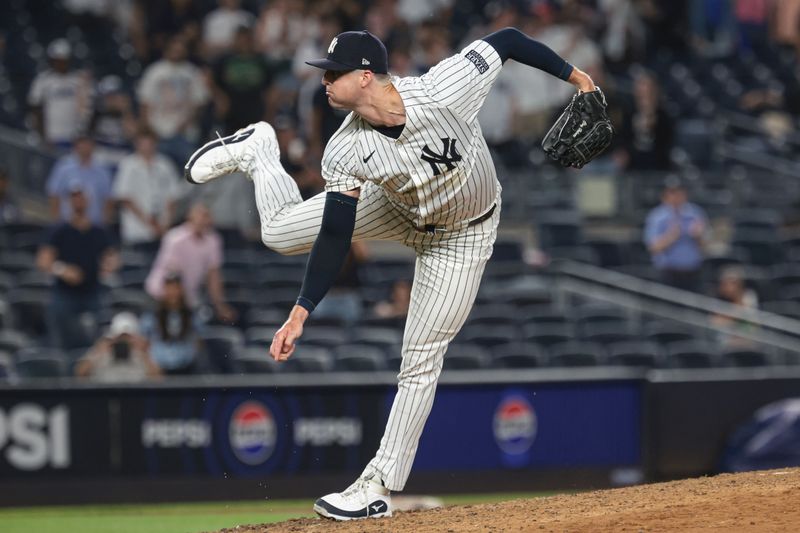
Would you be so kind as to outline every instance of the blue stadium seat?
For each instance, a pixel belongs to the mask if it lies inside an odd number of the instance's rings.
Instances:
[[[519,336],[516,326],[512,324],[507,324],[503,325],[497,324],[492,325],[472,325],[464,327],[458,336],[459,340],[468,343],[476,344],[483,347],[489,348],[499,344],[503,344],[517,340]]]
[[[50,300],[50,289],[15,289],[7,294],[7,301],[14,314],[14,321],[16,328],[24,332],[33,337],[44,338],[47,334],[48,330],[47,325],[47,310]]]
[[[236,356],[236,363],[241,372],[248,374],[271,374],[279,371],[279,364],[269,354],[265,349],[258,347],[246,347]]]
[[[321,326],[319,327],[305,329],[299,342],[305,345],[311,345],[328,347],[332,347],[351,341],[350,336],[347,330],[342,328]]]
[[[370,372],[386,370],[386,357],[384,351],[380,348],[370,345],[354,343],[350,343],[337,346],[334,350],[335,364],[335,369],[340,371],[361,372]]]
[[[660,351],[657,344],[647,341],[626,341],[611,344],[607,346],[607,364],[635,367],[654,368],[660,366],[661,356]]]
[[[356,343],[373,345],[384,349],[388,347],[402,342],[403,331],[398,328],[362,325],[353,329],[350,333],[350,340]]]
[[[7,382],[17,376],[14,366],[13,359],[10,354],[6,352],[0,351],[0,382]]]
[[[476,344],[460,343],[452,343],[448,348],[444,356],[443,367],[446,370],[476,370],[486,368],[490,365],[491,358],[488,352],[482,347]]]
[[[206,328],[202,335],[205,351],[208,357],[208,361],[212,371],[218,373],[232,374],[237,372],[236,360],[239,353],[244,345],[244,337],[240,330],[229,326],[213,325]]]
[[[568,324],[524,324],[522,328],[521,340],[546,347],[556,344],[569,341],[574,339],[574,329]]]
[[[18,352],[15,358],[15,368],[20,377],[25,378],[54,378],[63,377],[68,375],[68,366],[64,355],[58,351],[44,348],[26,348]]]
[[[0,332],[0,350],[9,353],[13,356],[21,349],[31,345],[33,343],[28,336],[21,331],[8,329],[2,329]]]
[[[488,305],[474,306],[467,319],[465,327],[476,325],[507,325],[515,322],[517,317],[517,311],[515,307],[509,304],[486,304]]]
[[[334,359],[329,349],[320,346],[298,345],[295,352],[288,360],[279,364],[281,371],[288,373],[321,373],[328,372],[334,369]]]
[[[554,367],[573,367],[596,366],[603,363],[604,355],[603,348],[598,343],[570,341],[569,342],[559,343],[548,347],[548,365]]]
[[[645,338],[659,344],[666,344],[678,341],[688,341],[694,338],[693,334],[687,327],[667,321],[655,320],[644,325],[643,332]]]
[[[581,335],[584,340],[595,342],[606,345],[618,342],[638,340],[638,336],[628,330],[624,323],[608,322],[601,322],[599,323],[588,323],[583,326]]]
[[[671,368],[711,368],[719,364],[716,346],[703,341],[695,340],[688,341],[680,341],[669,343],[665,348],[666,355],[663,361],[664,366]]]
[[[755,349],[741,348],[729,348],[721,351],[721,361],[724,366],[739,367],[760,367],[770,365],[774,363],[774,359],[771,355]]]
[[[531,343],[523,343],[519,342],[495,346],[492,350],[493,354],[492,362],[492,366],[499,368],[532,368],[544,366],[546,362],[546,358],[543,353],[540,347]]]

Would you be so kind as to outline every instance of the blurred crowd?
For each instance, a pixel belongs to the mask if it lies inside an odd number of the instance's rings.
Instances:
[[[800,0],[514,0],[480,1],[426,0],[62,0],[63,7],[84,36],[104,32],[120,36],[128,56],[142,68],[118,73],[102,72],[77,53],[74,39],[60,36],[46,45],[46,63],[29,86],[27,126],[38,134],[42,145],[60,157],[48,177],[46,190],[53,227],[38,252],[37,267],[54,278],[48,331],[53,345],[66,349],[93,346],[77,371],[82,375],[102,374],[120,360],[131,367],[124,372],[144,376],[193,372],[202,321],[198,310],[205,305],[218,322],[235,323],[237,311],[226,302],[223,274],[224,248],[218,228],[234,228],[248,239],[257,220],[247,180],[232,180],[224,186],[192,190],[182,179],[182,166],[196,148],[217,134],[226,135],[260,119],[276,126],[284,165],[307,198],[323,190],[319,162],[326,142],[344,118],[328,106],[318,72],[303,61],[323,56],[333,36],[342,31],[364,27],[387,43],[391,73],[400,76],[418,75],[475,39],[507,26],[515,26],[590,74],[605,91],[619,136],[601,165],[614,170],[670,170],[674,118],[665,106],[660,82],[647,67],[661,53],[722,59],[775,50],[800,51]],[[530,166],[530,154],[571,94],[571,86],[513,61],[504,68],[478,119],[499,163],[510,169]],[[655,263],[670,284],[694,290],[702,253],[695,249],[707,227],[702,210],[684,206],[679,184],[666,185],[663,205],[647,222],[646,239]],[[156,256],[143,287],[155,303],[144,316],[114,316],[106,335],[86,337],[79,317],[99,312],[104,280],[119,267],[119,250],[148,251]],[[358,264],[370,261],[368,251],[355,247],[339,285],[319,312],[338,314],[351,323],[366,312],[350,288],[358,286]],[[741,109],[797,109],[791,86],[779,94],[767,88],[742,96]],[[0,223],[14,223],[23,217],[4,174],[0,174]],[[388,300],[368,313],[401,315],[408,298],[408,281],[399,281]]]

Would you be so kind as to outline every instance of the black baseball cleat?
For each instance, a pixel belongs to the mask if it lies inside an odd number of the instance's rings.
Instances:
[[[279,161],[280,157],[277,139],[273,127],[265,122],[259,122],[240,129],[235,133],[226,137],[221,137],[205,144],[192,155],[184,168],[184,178],[192,184],[201,184],[221,176],[238,171],[248,173],[250,167],[256,159],[256,152],[269,162]]]
[[[343,492],[329,494],[317,500],[313,508],[316,513],[322,517],[342,521],[370,518],[379,518],[392,516],[390,491],[384,487],[371,475],[360,478]]]

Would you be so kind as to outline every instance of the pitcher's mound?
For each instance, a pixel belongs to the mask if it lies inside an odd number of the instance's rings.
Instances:
[[[480,505],[455,506],[425,511],[397,513],[391,518],[340,523],[319,519],[303,519],[262,526],[243,526],[222,531],[232,533],[293,532],[309,531],[314,532],[459,532],[463,531],[502,532],[655,532],[665,531],[688,532],[779,532],[800,531],[800,468],[732,474],[625,488]]]

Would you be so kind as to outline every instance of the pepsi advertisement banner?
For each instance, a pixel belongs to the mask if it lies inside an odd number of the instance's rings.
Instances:
[[[523,468],[601,468],[640,465],[642,459],[641,442],[641,385],[635,382],[610,382],[606,383],[544,384],[477,387],[454,386],[440,388],[421,440],[414,466],[417,470],[449,470]]]
[[[165,388],[101,390],[41,390],[19,399],[19,392],[0,391],[0,471],[5,479],[60,473],[76,475],[140,478],[174,477],[253,478],[275,475],[357,472],[371,459],[379,445],[396,387],[385,385],[366,386],[290,387]],[[644,382],[613,381],[511,385],[440,385],[415,461],[416,471],[640,466],[641,462],[641,392]]]

